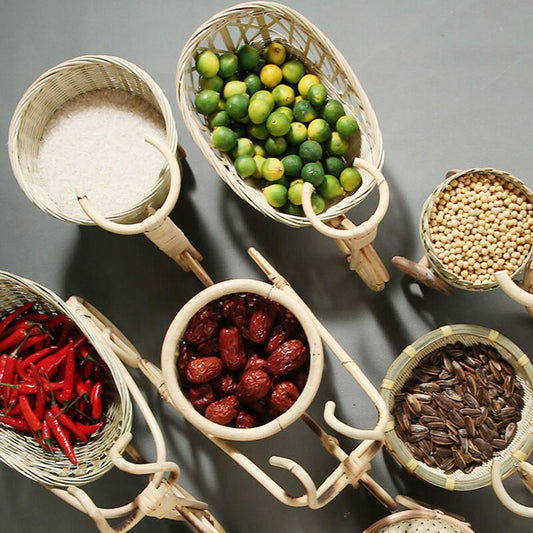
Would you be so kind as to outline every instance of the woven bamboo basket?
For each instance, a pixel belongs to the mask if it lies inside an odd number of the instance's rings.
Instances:
[[[490,460],[476,467],[468,475],[460,470],[447,474],[437,467],[431,467],[422,462],[416,460],[394,430],[395,422],[393,417],[386,428],[386,446],[392,454],[401,464],[418,477],[434,485],[450,490],[464,491],[477,489],[485,486],[498,484],[497,494],[500,498],[499,488],[501,481],[515,472],[519,463],[527,465],[526,461],[533,449],[533,366],[529,358],[512,342],[497,331],[474,325],[451,325],[442,327],[426,334],[404,349],[390,367],[381,386],[381,391],[389,410],[392,411],[396,397],[421,360],[432,351],[448,344],[460,341],[467,346],[477,343],[492,345],[515,370],[517,378],[523,388],[524,405],[514,438],[507,447]],[[502,473],[496,477],[495,471]]]
[[[371,274],[359,273],[370,287],[380,291],[388,279],[388,274],[374,251],[368,259],[359,255],[359,250],[374,241],[378,222],[384,217],[388,204],[388,188],[380,170],[384,156],[381,133],[372,106],[359,81],[344,57],[320,30],[299,13],[281,4],[270,2],[251,2],[236,5],[215,15],[199,27],[187,43],[178,61],[176,80],[178,104],[185,124],[202,153],[224,181],[236,194],[263,214],[290,227],[302,227],[312,225],[319,231],[343,243],[337,243],[350,262],[350,269],[358,271],[362,262],[376,263],[375,281]],[[196,112],[194,102],[199,80],[195,67],[195,56],[201,50],[208,49],[218,52],[233,51],[246,42],[260,50],[273,40],[282,42],[292,56],[302,60],[308,71],[317,75],[326,88],[329,96],[342,102],[348,114],[356,118],[360,127],[360,136],[350,143],[346,159],[360,170],[363,179],[361,188],[329,207],[317,217],[308,202],[303,204],[306,217],[286,214],[269,205],[262,191],[252,179],[244,180],[238,175],[230,158],[213,147],[209,128],[203,117]],[[380,191],[380,204],[373,220],[357,228],[342,215],[366,198],[377,183]],[[312,186],[304,191],[304,196],[311,198]],[[362,236],[367,238],[356,243]]]

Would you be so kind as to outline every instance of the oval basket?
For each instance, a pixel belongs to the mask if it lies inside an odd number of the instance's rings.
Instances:
[[[0,270],[0,316],[20,305],[30,301],[36,301],[36,308],[43,312],[57,312],[66,314],[70,320],[87,338],[109,368],[108,395],[106,399],[107,406],[105,414],[106,422],[103,428],[91,438],[87,444],[82,443],[73,447],[79,464],[75,467],[62,452],[52,453],[44,451],[32,436],[25,435],[0,424],[0,460],[32,480],[50,486],[63,487],[84,485],[97,479],[114,466],[107,453],[118,438],[131,429],[132,407],[128,389],[115,362],[114,355],[84,325],[79,316],[75,313],[58,297],[52,292],[31,281]]]
[[[323,347],[317,331],[308,312],[295,300],[271,285],[257,280],[236,279],[218,283],[205,289],[190,300],[178,313],[167,330],[162,349],[162,371],[172,402],[185,418],[201,431],[215,437],[237,441],[247,441],[265,438],[282,430],[298,419],[311,403],[320,385],[323,367]],[[207,419],[193,407],[180,387],[177,369],[178,347],[190,320],[195,313],[209,303],[231,294],[248,293],[257,294],[277,302],[292,312],[302,326],[309,344],[310,364],[307,381],[299,397],[290,409],[268,423],[252,428],[233,428],[220,425]]]
[[[384,157],[381,134],[375,114],[365,93],[353,71],[343,56],[320,30],[299,13],[281,4],[269,2],[253,2],[236,5],[215,15],[199,27],[187,43],[179,59],[176,78],[178,104],[186,126],[203,154],[219,175],[235,193],[265,215],[292,227],[310,226],[309,220],[305,217],[284,214],[268,204],[260,188],[250,180],[244,180],[238,175],[230,158],[213,147],[209,128],[203,117],[195,111],[194,98],[198,88],[199,77],[195,68],[195,56],[201,50],[208,49],[221,53],[235,50],[243,44],[248,43],[260,50],[271,41],[275,40],[284,44],[291,55],[303,61],[309,71],[319,76],[327,90],[328,96],[340,100],[348,114],[355,117],[359,124],[361,136],[351,143],[347,155],[347,160],[352,161],[355,156],[366,160],[379,169],[382,165]],[[375,181],[365,170],[360,169],[363,180],[361,187],[353,194],[347,196],[327,209],[318,217],[323,220],[329,220],[341,215],[362,201],[375,186]]]
[[[177,131],[169,103],[161,89],[149,75],[131,62],[117,57],[102,55],[85,55],[65,61],[42,74],[27,90],[17,105],[10,124],[8,146],[12,168],[19,185],[30,200],[41,209],[56,218],[70,222],[89,225],[94,223],[88,217],[82,214],[75,216],[67,215],[45,191],[40,183],[38,168],[38,157],[41,138],[48,122],[56,112],[69,100],[86,92],[107,89],[124,91],[141,98],[153,107],[163,118],[166,130],[166,143],[174,154],[177,148]],[[135,222],[147,217],[146,208],[150,203],[155,209],[161,205],[168,191],[169,183],[169,167],[165,165],[145,198],[125,211],[115,213],[108,218],[118,222]]]
[[[512,184],[524,194],[530,202],[533,202],[533,192],[519,179],[504,171],[497,170],[490,168],[475,168],[458,172],[450,176],[435,189],[425,202],[423,207],[419,225],[419,235],[428,260],[431,266],[439,276],[450,285],[457,288],[473,291],[483,291],[493,289],[499,286],[495,279],[489,282],[475,283],[465,280],[447,268],[438,257],[430,237],[430,232],[429,219],[437,200],[441,193],[446,190],[452,181],[461,177],[467,174],[480,174],[490,173]],[[533,245],[529,254],[525,261],[514,270],[510,275],[513,278],[519,275],[529,261],[533,253]]]
[[[424,357],[434,350],[454,342],[460,341],[467,346],[477,343],[483,343],[494,347],[509,364],[515,369],[517,378],[522,385],[524,405],[521,418],[517,424],[516,434],[507,447],[496,455],[501,462],[502,477],[507,479],[516,469],[517,457],[528,457],[533,450],[533,434],[530,430],[533,420],[533,365],[527,356],[511,341],[496,331],[479,326],[459,324],[441,327],[426,334],[404,349],[390,367],[382,383],[381,392],[391,413],[395,402],[396,395],[402,390],[405,383],[412,375],[413,370]],[[394,430],[394,420],[391,414],[392,419],[387,429],[385,444],[394,457],[406,468],[420,478],[442,488],[461,491],[477,489],[491,484],[491,468],[494,458],[476,467],[468,475],[459,470],[447,475],[441,469],[428,466],[424,463],[416,460]]]

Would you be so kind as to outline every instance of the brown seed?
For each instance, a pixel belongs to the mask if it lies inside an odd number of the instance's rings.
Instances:
[[[466,381],[466,385],[469,391],[473,396],[477,396],[477,386],[475,378],[469,373],[466,377],[465,379]]]
[[[476,417],[481,415],[481,409],[477,409],[468,407],[463,408],[459,409],[459,411],[462,415],[467,416]]]
[[[488,428],[486,424],[482,424],[478,429],[479,436],[487,441],[490,441],[494,438],[498,436],[498,433]]]
[[[437,384],[432,382],[427,382],[429,383],[421,383],[419,386],[420,391],[427,393],[435,392],[439,392],[441,387]]]
[[[486,458],[490,458],[492,456],[493,450],[491,445],[486,441],[480,438],[474,438],[473,441],[482,454],[486,456]]]
[[[472,418],[468,416],[466,416],[464,420],[465,424],[465,427],[468,433],[471,437],[473,437],[477,435],[477,429],[475,424]]]
[[[451,449],[448,447],[437,446],[435,449],[435,455],[440,457],[443,458],[449,457],[453,454],[452,453]]]
[[[425,426],[420,424],[411,424],[409,428],[408,432],[412,434],[421,434],[426,435],[429,433],[429,429]]]
[[[516,433],[517,429],[517,424],[513,422],[512,422],[507,425],[504,435],[504,440],[508,443],[513,439]]]
[[[468,407],[475,409],[479,409],[480,406],[479,403],[474,396],[467,392],[467,393],[464,394],[464,401]]]
[[[452,452],[454,461],[457,467],[462,470],[466,468],[467,464],[461,451],[453,448]]]
[[[410,394],[408,395],[407,396],[407,404],[409,408],[409,409],[414,415],[419,416],[422,414],[422,410],[420,402],[412,395]]]
[[[440,420],[436,421],[434,421],[427,424],[427,427],[431,430],[445,430],[446,428],[446,424],[444,421]]]
[[[501,450],[505,449],[508,445],[509,444],[506,440],[502,439],[494,438],[490,443],[493,448],[497,450]]]
[[[476,426],[479,426],[483,424],[487,418],[489,413],[489,411],[487,407],[483,406],[480,410],[481,410],[481,414],[477,417],[476,416],[475,422]]]
[[[466,377],[465,374],[463,367],[455,360],[453,360],[452,363],[452,368],[456,376],[460,381],[464,381]]]
[[[449,411],[448,415],[450,420],[456,427],[460,428],[465,426],[465,423],[463,418],[460,414],[456,409],[453,409]]]
[[[447,411],[451,410],[454,406],[454,404],[451,400],[444,396],[444,394],[438,393],[433,393],[433,398],[436,404],[440,407],[446,411]]]
[[[462,402],[463,398],[463,395],[458,394],[458,393],[451,389],[449,389],[444,392],[444,393],[447,397],[453,401],[458,402]]]

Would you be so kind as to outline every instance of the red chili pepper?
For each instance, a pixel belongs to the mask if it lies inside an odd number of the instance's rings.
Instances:
[[[31,364],[35,364],[48,355],[58,347],[53,346],[49,346],[38,351],[30,355],[23,358],[18,359],[17,364],[17,372],[23,381],[29,379],[29,374],[27,373],[27,369]],[[0,374],[0,382],[2,380]],[[1,364],[1,357],[0,359],[0,366]]]
[[[74,350],[70,349],[67,353],[66,361],[65,366],[65,371],[64,384],[62,392],[62,398],[63,402],[70,402],[72,398],[74,387],[74,381],[76,366]]]
[[[41,375],[51,377],[59,367],[66,358],[69,352],[69,351],[73,351],[73,343],[70,343],[65,346],[56,352],[52,354],[47,356],[45,359],[41,360],[37,367]]]
[[[6,354],[0,356],[0,382],[3,382],[3,380],[5,372],[6,365],[9,358],[10,357]]]
[[[83,368],[83,375],[84,379],[88,379],[92,374],[94,370],[94,363],[91,361],[87,360]]]
[[[40,420],[42,420],[44,416],[46,401],[46,397],[41,377],[36,369],[35,365],[31,364],[30,369],[32,375],[35,381],[37,389],[37,393],[35,401],[35,413]]]
[[[29,432],[30,428],[28,424],[25,419],[6,416],[2,416],[4,417],[0,417],[0,422],[10,426],[21,431],[25,432]]]
[[[6,387],[13,389],[13,395],[16,391],[23,394],[31,395],[38,393],[38,388],[37,384],[33,382],[26,381],[17,384],[11,383],[13,384],[4,383],[0,382],[0,385]],[[54,392],[61,391],[64,385],[63,381],[51,382],[43,381],[43,385],[45,392],[50,392],[51,389]]]
[[[82,377],[78,375],[76,380],[75,381],[75,387],[78,398],[82,398],[88,400],[90,391],[87,388],[84,382],[81,378]]]
[[[30,428],[30,430],[38,434],[38,436],[41,431],[42,425],[39,419],[36,414],[33,410],[31,406],[27,395],[23,394],[19,394],[19,398],[18,401],[21,408],[22,413]]]
[[[50,410],[47,410],[45,418],[59,446],[63,449],[70,460],[74,465],[77,465],[77,459],[72,446],[68,438],[68,434],[65,430],[61,425],[58,419],[56,419]]]
[[[88,440],[86,434],[79,430],[73,421],[64,413],[61,410],[57,403],[53,403],[50,408],[50,410],[54,416],[54,417],[58,419],[64,427],[70,431],[77,437],[85,443],[89,441]]]
[[[98,381],[91,390],[90,397],[91,411],[91,415],[93,419],[98,420],[102,417],[102,399],[103,381]]]
[[[20,306],[5,316],[0,322],[0,337],[6,329],[11,324],[21,315],[25,312],[28,311],[34,307],[36,302],[28,302]]]
[[[4,402],[4,406],[7,407],[9,404],[10,398],[12,394],[12,387],[8,386],[14,384],[14,378],[15,376],[17,359],[12,357],[8,357],[5,368],[3,379],[4,384],[2,388],[2,394]]]
[[[51,451],[51,435],[50,428],[46,419],[45,418],[42,422],[42,445],[45,450],[50,451]]]
[[[75,422],[77,429],[81,432],[88,436],[92,435],[94,433],[101,427],[104,425],[104,422],[99,422],[94,424],[86,425],[88,424],[83,424],[79,422]]]
[[[62,324],[66,321],[68,324],[68,317],[64,314],[58,314],[51,317],[43,324],[44,326],[47,330],[51,330]]]
[[[16,330],[9,335],[0,342],[0,352],[5,352],[16,346],[21,344],[26,338],[30,333],[31,329],[25,328],[21,328]]]
[[[37,350],[41,350],[46,340],[49,340],[49,336],[47,332],[39,335],[33,335],[25,340],[22,350],[25,351],[34,346],[35,346]]]

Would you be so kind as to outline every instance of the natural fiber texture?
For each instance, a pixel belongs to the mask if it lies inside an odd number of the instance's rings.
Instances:
[[[517,378],[523,388],[524,407],[517,425],[516,435],[507,447],[496,455],[502,461],[502,474],[505,479],[515,471],[517,459],[511,454],[519,450],[529,457],[533,449],[533,437],[530,428],[533,423],[533,366],[530,360],[525,366],[518,363],[525,354],[511,341],[495,331],[480,326],[468,325],[451,325],[429,332],[403,351],[389,368],[382,387],[382,395],[387,403],[390,413],[394,407],[396,394],[400,392],[414,369],[423,358],[431,352],[448,344],[460,341],[467,346],[477,343],[492,345],[516,371]],[[402,465],[409,468],[417,476],[435,485],[452,490],[472,490],[489,485],[492,459],[478,466],[469,475],[459,470],[448,475],[438,468],[430,467],[423,463],[416,461],[393,429],[386,433],[386,446]]]
[[[174,119],[168,101],[160,88],[148,74],[133,64],[120,58],[109,56],[82,56],[64,62],[42,74],[28,89],[18,104],[11,121],[9,133],[9,154],[14,174],[21,188],[32,202],[44,211],[60,219],[81,224],[93,224],[87,216],[68,216],[45,192],[40,184],[37,164],[41,138],[47,124],[57,110],[74,97],[89,91],[104,89],[121,90],[142,98],[163,116],[166,130],[166,143],[174,153],[177,147],[177,134]],[[168,167],[164,166],[153,188],[143,200],[124,211],[115,213],[109,218],[118,222],[135,222],[146,217],[146,207],[150,204],[156,208],[160,206],[168,190]]]
[[[426,201],[423,207],[419,227],[420,237],[423,246],[426,252],[426,256],[431,266],[439,276],[450,285],[457,288],[475,291],[483,291],[492,289],[498,287],[498,283],[494,280],[490,282],[476,283],[471,282],[464,279],[449,270],[439,259],[430,237],[429,219],[435,204],[440,195],[450,184],[454,180],[466,174],[481,174],[490,173],[506,181],[511,183],[516,187],[527,197],[529,201],[533,201],[533,193],[522,181],[508,173],[490,168],[482,169],[471,169],[459,172],[449,177],[436,188]],[[511,275],[512,279],[518,276],[528,262],[533,252],[533,246],[528,258],[520,265],[516,269]]]
[[[104,398],[108,408],[105,413],[106,424],[85,444],[81,443],[74,448],[79,465],[74,466],[62,451],[53,453],[44,451],[32,436],[25,435],[13,429],[0,424],[0,459],[13,468],[33,480],[47,485],[63,487],[86,484],[97,479],[114,466],[109,458],[108,451],[119,437],[130,430],[131,425],[132,409],[129,393],[112,355],[104,345],[87,330],[78,316],[74,313],[52,292],[32,282],[9,273],[0,271],[0,316],[27,301],[36,301],[38,309],[43,312],[58,312],[66,314],[74,325],[86,336],[108,367],[110,372],[110,378],[106,388],[111,392]]]
[[[381,135],[375,114],[365,93],[347,61],[322,32],[296,11],[280,4],[268,2],[253,2],[237,5],[215,15],[200,27],[188,41],[178,62],[176,83],[178,103],[184,122],[201,151],[220,176],[239,196],[265,215],[292,227],[309,226],[308,218],[284,214],[269,205],[259,187],[251,180],[244,180],[238,176],[230,158],[213,147],[209,127],[194,108],[194,98],[199,86],[199,78],[194,66],[196,54],[205,48],[217,52],[234,51],[246,42],[260,50],[271,41],[282,42],[291,54],[304,62],[308,71],[318,75],[327,90],[329,96],[341,100],[348,114],[356,117],[362,134],[351,143],[346,156],[350,161],[356,156],[368,161],[378,168],[382,166],[384,156]],[[367,172],[361,169],[363,184],[357,191],[325,210],[319,217],[324,220],[329,220],[343,214],[363,200],[375,186],[375,182]]]

